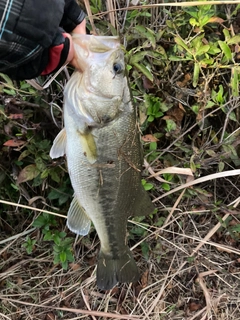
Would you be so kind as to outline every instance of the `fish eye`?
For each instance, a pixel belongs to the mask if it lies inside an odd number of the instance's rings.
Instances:
[[[118,74],[120,74],[123,70],[122,65],[119,63],[114,63],[113,66],[113,70],[115,75]]]

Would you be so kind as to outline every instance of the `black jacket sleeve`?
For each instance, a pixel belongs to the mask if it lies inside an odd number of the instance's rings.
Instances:
[[[84,11],[80,10],[79,6],[78,5],[75,1],[76,0],[65,0],[65,2],[64,13],[61,21],[60,26],[62,26],[66,32],[70,33],[75,27],[83,21],[86,15],[85,15]]]
[[[61,45],[62,51],[61,50],[62,57],[58,60],[62,63],[66,60],[69,48],[69,41],[62,35],[63,29],[70,33],[86,16],[74,0],[0,0],[0,72],[7,74],[13,79],[31,79],[41,74],[48,64],[49,60],[49,54],[51,47]]]

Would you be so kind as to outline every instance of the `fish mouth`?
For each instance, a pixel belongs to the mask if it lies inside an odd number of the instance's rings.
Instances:
[[[87,46],[91,52],[96,52],[100,53],[101,52],[105,52],[116,49],[121,46],[120,45],[120,40],[118,36],[99,36],[76,34],[72,33],[73,42],[75,43],[81,47],[85,49],[86,49]]]

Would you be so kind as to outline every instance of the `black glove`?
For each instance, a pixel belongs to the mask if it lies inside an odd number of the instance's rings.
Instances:
[[[63,31],[71,32],[85,17],[85,13],[80,8],[74,0],[18,0],[19,6],[11,7],[8,0],[1,0],[0,13],[0,50],[0,72],[7,74],[13,79],[31,79],[42,74],[47,74],[55,71],[63,65],[67,58],[69,50],[69,39],[64,36]],[[64,30],[59,27],[62,26]]]

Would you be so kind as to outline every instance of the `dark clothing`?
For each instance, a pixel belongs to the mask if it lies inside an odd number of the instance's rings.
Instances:
[[[0,0],[0,72],[7,74],[13,79],[30,79],[39,75],[46,70],[53,72],[60,68],[66,60],[69,52],[69,39],[63,36],[63,32],[70,32],[79,24],[84,20],[85,14],[74,0]],[[54,57],[53,66],[53,71],[48,65]]]

